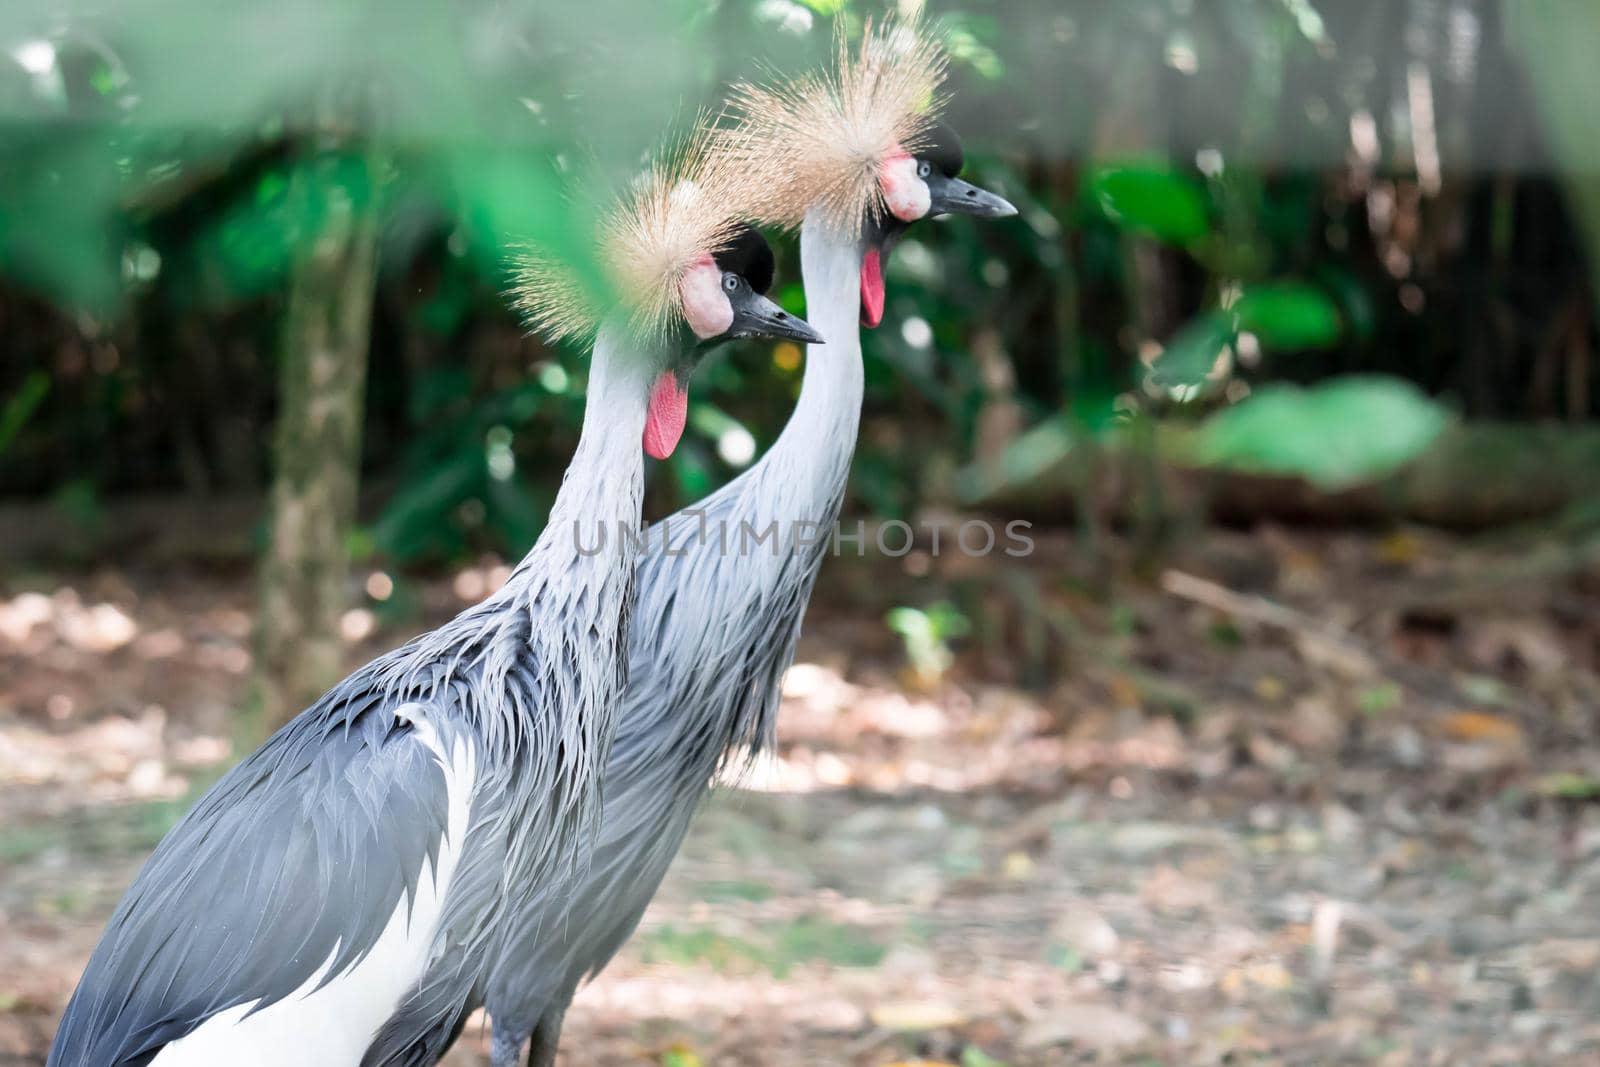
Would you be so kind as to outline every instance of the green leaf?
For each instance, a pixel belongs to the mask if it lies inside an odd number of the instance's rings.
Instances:
[[[97,531],[103,523],[105,511],[100,491],[91,478],[76,478],[63,485],[53,493],[52,504],[55,510],[66,517],[79,530]]]
[[[1381,715],[1395,711],[1403,704],[1404,692],[1400,686],[1391,681],[1362,688],[1356,695],[1356,705],[1366,715]]]
[[[956,62],[969,65],[980,75],[990,81],[997,81],[1005,76],[1005,65],[999,55],[975,33],[977,20],[969,15],[953,14],[944,20],[943,27],[948,52]],[[996,34],[992,29],[988,36],[992,39]]]
[[[907,638],[920,637],[931,634],[932,627],[926,614],[918,609],[907,607],[896,607],[887,612],[885,618],[886,625],[893,632]]]
[[[959,1067],[1009,1067],[1006,1063],[987,1054],[976,1045],[969,1045],[963,1050]]]
[[[1083,969],[1084,963],[1082,956],[1075,950],[1069,946],[1061,945],[1050,945],[1045,955],[1048,963],[1074,975]]]
[[[1556,772],[1546,776],[1538,781],[1538,790],[1543,795],[1572,800],[1592,800],[1600,797],[1600,782],[1585,775],[1569,772]]]
[[[1207,379],[1223,349],[1233,341],[1234,334],[1228,314],[1218,311],[1212,311],[1198,317],[1187,324],[1177,333],[1151,367],[1151,378],[1156,385],[1169,388],[1202,384]]]
[[[198,234],[191,255],[196,268],[209,283],[224,282],[222,290],[208,294],[222,302],[279,290],[286,284],[294,262],[311,245],[326,224],[331,203],[347,201],[363,209],[374,197],[366,159],[349,154],[329,157],[317,163],[299,162],[291,168],[273,168],[229,200]]]
[[[704,882],[697,887],[699,899],[709,903],[747,902],[752,903],[762,903],[772,898],[774,892],[771,887],[762,883],[735,879],[731,880]]]
[[[777,301],[785,310],[794,315],[803,315],[806,309],[805,297],[803,284],[798,281],[792,281],[781,286]]]
[[[607,307],[615,295],[597,256],[593,236],[606,191],[602,182],[566,185],[558,172],[537,153],[509,150],[460,150],[452,159],[451,171],[467,231],[473,238],[468,245],[492,276],[514,267],[531,248],[549,260],[565,263],[583,294]]]
[[[1206,465],[1299,476],[1326,490],[1336,490],[1374,481],[1395,471],[1421,454],[1449,423],[1449,413],[1412,385],[1398,379],[1374,376],[1352,376],[1307,389],[1283,385],[1262,387],[1240,404],[1217,412],[1202,425],[1196,437],[1194,458]]]
[[[1265,347],[1292,350],[1329,347],[1338,342],[1342,332],[1342,322],[1338,309],[1330,298],[1318,289],[1301,283],[1271,283],[1249,287],[1232,308],[1239,330],[1255,334]]]
[[[1372,293],[1367,290],[1365,281],[1343,263],[1321,263],[1312,270],[1316,281],[1332,298],[1349,333],[1359,342],[1369,341],[1375,336],[1379,323]]]
[[[1193,319],[1178,332],[1150,369],[1153,383],[1168,388],[1199,385],[1206,381],[1224,347],[1233,343],[1238,332],[1251,332],[1268,348],[1291,350],[1328,347],[1338,342],[1343,330],[1341,316],[1334,302],[1319,289],[1301,283],[1279,282],[1250,286],[1228,311],[1210,311]]]
[[[1210,232],[1208,202],[1203,188],[1193,180],[1160,164],[1131,164],[1102,167],[1091,174],[1084,187],[1091,200],[1109,220],[1122,228],[1151,235],[1165,241],[1185,245],[1198,241]]]
[[[933,634],[940,639],[966,636],[971,633],[972,626],[970,621],[956,605],[947,601],[939,601],[929,607],[926,613]]]
[[[1082,433],[1069,417],[1062,415],[1050,419],[1031,429],[1009,444],[995,463],[978,463],[960,472],[957,479],[958,491],[963,502],[976,502],[1001,489],[1029,482],[1066,460],[1081,443]]]
[[[467,367],[458,363],[447,363],[441,366],[424,369],[415,376],[408,401],[408,416],[413,424],[420,425],[440,416],[453,404],[471,396],[471,374]]]
[[[88,129],[53,138],[40,133],[30,138],[16,137],[17,147],[8,144],[0,163],[0,271],[66,307],[109,316],[121,299],[120,259],[126,222],[115,211],[120,191],[113,144]]]
[[[27,375],[17,393],[0,408],[0,455],[4,454],[11,443],[43,401],[50,388],[50,378],[46,372],[35,370]]]
[[[372,532],[376,545],[386,555],[399,560],[411,560],[439,547],[440,541],[451,541],[448,515],[465,499],[484,490],[485,470],[481,447],[465,447],[442,459],[422,478],[395,494],[376,521]]]

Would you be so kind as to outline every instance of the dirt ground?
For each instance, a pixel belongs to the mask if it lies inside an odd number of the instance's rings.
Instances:
[[[1205,535],[1160,567],[1141,572],[1125,545],[1094,561],[1053,539],[1027,562],[906,559],[831,563],[786,693],[779,755],[710,804],[638,936],[569,1013],[564,1062],[605,1067],[937,1063],[976,1067],[1070,1064],[1581,1064],[1600,1058],[1600,563],[1582,540],[1448,537],[1419,531],[1336,536],[1270,529]],[[245,574],[16,575],[0,584],[0,1066],[36,1065],[102,923],[149,848],[224,759],[248,676],[251,584]],[[346,619],[353,664],[486,593],[505,573],[493,563],[394,588],[362,571],[367,594]],[[947,668],[924,647],[913,671],[883,612],[948,597],[974,625]],[[459,1067],[488,1062],[479,1026],[450,1058]]]

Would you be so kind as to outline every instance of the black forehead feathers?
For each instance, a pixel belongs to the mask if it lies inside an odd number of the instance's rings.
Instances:
[[[959,137],[951,127],[941,122],[936,122],[922,136],[923,147],[917,151],[918,158],[927,160],[947,177],[956,177],[964,167],[964,151]]]
[[[747,281],[756,293],[765,294],[770,288],[774,279],[775,260],[772,250],[762,235],[752,227],[743,223],[724,249],[713,256],[720,269],[740,275]]]

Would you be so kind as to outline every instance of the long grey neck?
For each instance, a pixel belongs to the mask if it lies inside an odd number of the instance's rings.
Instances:
[[[773,738],[779,679],[792,659],[798,627],[832,537],[827,525],[837,516],[854,450],[864,388],[859,336],[860,249],[857,242],[834,233],[814,218],[806,219],[801,235],[807,318],[828,341],[809,350],[799,400],[778,440],[754,466],[701,504],[729,524],[716,536],[694,543],[698,521],[690,508],[671,517],[674,544],[693,544],[694,558],[669,565],[658,558],[641,584],[631,663],[641,683],[629,692],[629,715],[618,741],[639,806],[617,809],[644,818],[663,809],[662,794],[674,793],[683,801],[671,810],[684,820],[719,763],[748,747],[765,748]],[[765,530],[776,524],[781,548],[770,550],[736,540],[748,529]],[[666,643],[660,637],[673,617],[708,620]],[[802,548],[800,523],[819,523],[821,538]]]
[[[760,464],[773,475],[802,481],[823,509],[834,508],[843,489],[857,439],[864,383],[859,331],[861,247],[858,241],[835,232],[814,214],[808,215],[801,230],[802,273],[807,301],[807,318],[827,340],[826,345],[809,346],[799,399],[787,425]],[[815,518],[812,513],[792,518]]]
[[[535,573],[550,584],[584,580],[597,568],[632,567],[632,556],[627,550],[628,540],[618,536],[619,525],[635,528],[639,525],[643,486],[642,438],[648,402],[649,359],[628,340],[622,328],[603,326],[595,343],[580,439],[550,512],[548,524],[505,586],[512,594]],[[595,546],[603,528],[605,540],[599,551],[579,551],[579,546]]]
[[[392,661],[392,684],[407,692],[434,691],[473,664],[482,672],[476,691],[483,697],[468,707],[490,744],[518,745],[532,737],[521,732],[528,713],[525,693],[511,682],[526,654],[549,656],[551,643],[580,646],[566,680],[570,731],[598,731],[602,737],[622,674],[616,651],[625,634],[638,540],[618,535],[618,523],[638,531],[643,481],[642,435],[648,400],[649,358],[604,329],[596,342],[580,442],[567,469],[546,528],[498,592],[408,646]],[[598,551],[583,551],[603,525],[607,539]],[[576,732],[561,743],[579,744]]]

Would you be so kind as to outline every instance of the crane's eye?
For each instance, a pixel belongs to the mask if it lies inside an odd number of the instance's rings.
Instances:
[[[723,276],[723,287],[726,292],[732,293],[738,290],[740,280],[738,276],[731,272],[726,272]]]
[[[917,174],[919,178],[926,179],[931,175],[931,164],[928,160],[923,160],[918,163]]]

